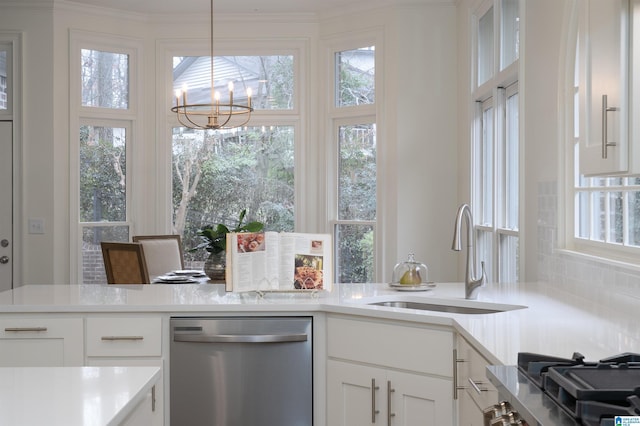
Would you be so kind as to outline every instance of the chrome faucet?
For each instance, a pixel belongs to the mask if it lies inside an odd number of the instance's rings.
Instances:
[[[452,250],[457,251],[462,251],[461,236],[462,221],[464,217],[467,227],[467,253],[465,279],[465,299],[475,299],[477,298],[480,287],[484,285],[486,281],[486,276],[484,262],[481,262],[482,275],[476,279],[476,257],[475,244],[476,240],[473,228],[473,218],[469,204],[462,204],[458,209],[455,223]]]

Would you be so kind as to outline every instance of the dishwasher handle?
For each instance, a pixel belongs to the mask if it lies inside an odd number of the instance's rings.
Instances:
[[[299,334],[258,334],[260,335],[226,334],[209,335],[199,334],[175,334],[173,341],[178,342],[207,343],[274,343],[297,342],[307,341],[308,337],[306,333],[301,333]]]

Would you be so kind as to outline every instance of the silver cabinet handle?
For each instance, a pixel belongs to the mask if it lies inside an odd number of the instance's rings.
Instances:
[[[48,330],[47,327],[8,327],[4,328],[5,332],[45,332]]]
[[[372,407],[371,414],[371,423],[375,423],[377,413],[378,415],[380,411],[376,409],[376,392],[379,388],[379,386],[376,386],[375,382],[375,378],[371,378],[371,399],[372,397],[371,406]]]
[[[0,259],[0,264],[7,264],[9,261],[10,260],[8,256],[1,256]]]
[[[205,335],[183,334],[175,334],[173,341],[178,342],[207,343],[274,343],[297,342],[307,341],[308,335],[303,333],[301,334],[251,335]]]
[[[152,389],[151,390],[151,396],[152,408],[152,412],[155,412],[156,410],[156,385],[153,385]]]
[[[394,390],[391,385],[391,381],[387,381],[387,416],[388,426],[391,426],[392,419],[395,415],[396,414],[392,412],[392,393],[395,392],[395,388]]]
[[[458,399],[458,390],[462,390],[466,388],[462,386],[458,386],[458,364],[466,361],[458,358],[457,349],[453,349],[453,399],[456,400]]]
[[[616,107],[608,107],[608,97],[605,93],[602,96],[602,158],[607,160],[608,152],[608,147],[614,147],[618,144],[615,141],[611,142],[608,141],[608,112],[614,112],[620,109]]]
[[[481,385],[484,383],[480,382],[476,382],[470,378],[468,378],[468,382],[470,383],[472,387],[476,392],[480,394],[480,393],[488,391],[488,389],[479,387],[479,385]]]
[[[102,335],[101,340],[106,341],[119,341],[117,340],[134,341],[142,340],[145,338],[142,336],[103,336]]]

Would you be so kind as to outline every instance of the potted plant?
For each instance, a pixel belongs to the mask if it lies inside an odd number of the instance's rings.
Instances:
[[[214,226],[208,225],[197,231],[202,240],[200,244],[189,250],[193,252],[204,248],[210,253],[204,265],[204,270],[207,275],[213,281],[224,281],[225,277],[226,259],[226,237],[228,233],[255,232],[260,232],[264,226],[261,222],[255,221],[243,224],[246,214],[246,208],[240,212],[237,224],[233,229],[224,224],[218,224]]]

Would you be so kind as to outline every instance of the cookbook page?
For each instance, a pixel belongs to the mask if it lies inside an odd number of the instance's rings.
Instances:
[[[238,292],[243,292],[259,290],[266,290],[277,288],[277,276],[273,276],[276,269],[272,265],[276,263],[278,247],[277,240],[277,233],[260,233],[234,233],[228,234],[228,261],[227,268],[232,270],[227,278],[232,284],[226,289]]]
[[[331,290],[332,282],[331,254],[332,250],[331,241],[331,236],[327,234],[287,233],[280,233],[280,290]]]

